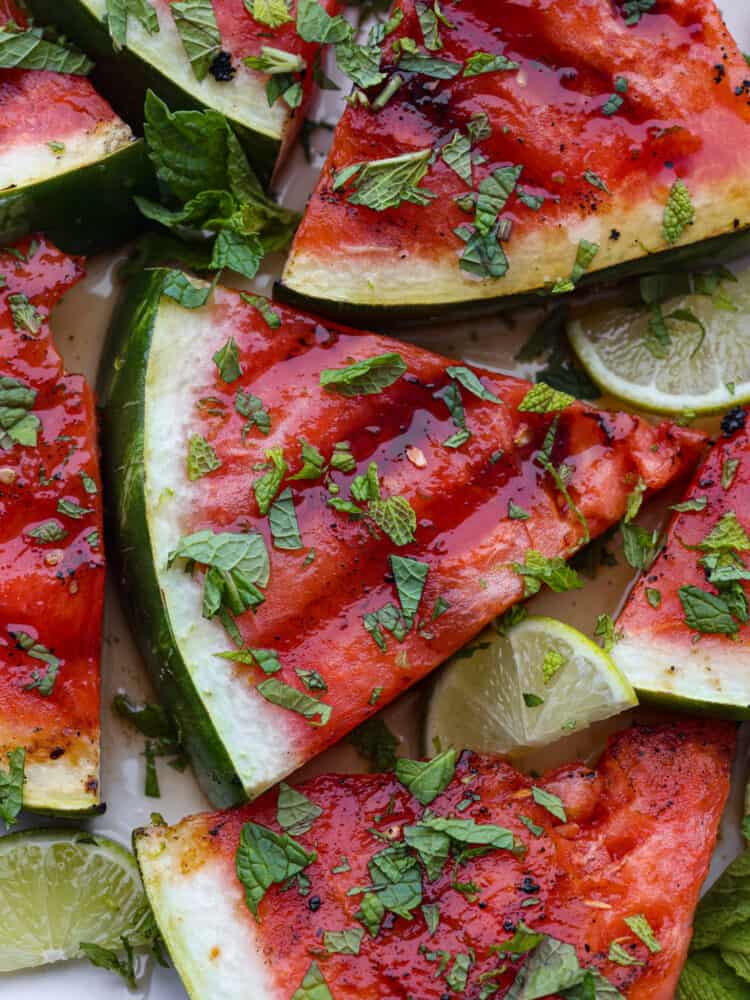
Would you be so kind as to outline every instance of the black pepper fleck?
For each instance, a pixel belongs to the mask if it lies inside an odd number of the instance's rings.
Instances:
[[[316,912],[321,908],[322,902],[319,896],[315,895],[310,897],[308,901],[308,907],[311,912]]]
[[[236,70],[233,66],[231,60],[231,54],[227,51],[223,50],[216,55],[210,65],[209,70],[211,74],[217,82],[228,82],[232,80],[236,74]]]
[[[721,422],[721,428],[724,435],[728,437],[732,435],[736,432],[744,429],[747,418],[747,411],[739,407],[735,407],[726,413]]]

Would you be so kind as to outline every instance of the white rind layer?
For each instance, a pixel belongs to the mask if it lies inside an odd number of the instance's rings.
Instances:
[[[19,188],[60,176],[98,161],[126,146],[134,140],[131,130],[124,122],[116,118],[110,121],[98,123],[94,128],[59,138],[65,151],[56,153],[47,143],[59,141],[52,134],[47,141],[11,144],[8,148],[0,149],[0,192],[10,189]]]
[[[267,77],[248,68],[239,60],[234,60],[235,76],[231,81],[218,82],[209,74],[200,82],[195,75],[180,38],[173,19],[163,4],[156,4],[160,29],[157,33],[149,34],[136,18],[131,16],[128,20],[126,45],[128,50],[168,78],[202,105],[213,109],[246,127],[280,141],[292,113],[284,101],[279,100],[269,107],[265,88]],[[106,18],[106,0],[82,0],[83,5],[101,22]]]
[[[24,808],[44,812],[81,812],[95,808],[99,802],[99,760],[98,747],[95,741],[86,740],[71,744],[67,742],[64,756],[56,760],[37,760],[27,756],[23,797]],[[16,740],[5,752],[18,744]]]
[[[212,356],[230,335],[218,322],[217,312],[212,305],[189,311],[163,298],[153,331],[146,381],[144,444],[145,504],[153,562],[174,638],[195,687],[249,797],[253,797],[292,771],[299,764],[284,721],[284,710],[272,706],[257,693],[240,667],[215,655],[232,647],[223,626],[202,617],[202,578],[188,576],[179,565],[167,570],[167,559],[188,526],[195,504],[197,486],[187,479],[187,448],[196,401],[208,376]],[[229,294],[217,289],[215,303]],[[248,477],[248,506],[251,495]]]
[[[650,636],[625,635],[614,647],[610,655],[640,695],[663,699],[678,699],[731,709],[750,709],[750,649],[740,644],[732,645],[705,637],[692,645],[688,642],[674,644],[654,639]]]
[[[193,1000],[278,1000],[279,993],[257,943],[239,880],[228,878],[223,858],[205,857],[199,846],[195,847],[195,861],[191,864],[191,821],[187,820],[174,829],[158,828],[148,830],[136,837],[136,851],[146,891],[160,930],[168,946],[170,955],[188,993]]]

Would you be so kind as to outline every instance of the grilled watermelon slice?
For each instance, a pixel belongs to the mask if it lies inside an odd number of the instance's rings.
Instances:
[[[399,887],[403,915],[391,913],[368,934],[358,914],[366,908],[361,889],[373,883],[372,857],[402,847],[405,835],[414,843],[425,809],[392,774],[316,777],[297,787],[295,800],[284,787],[239,810],[193,816],[174,827],[158,826],[135,832],[137,855],[154,915],[192,1000],[286,999],[307,996],[370,1000],[412,997],[434,1000],[453,995],[506,997],[525,956],[497,955],[519,925],[574,946],[581,965],[597,969],[612,984],[595,995],[632,1000],[672,1000],[690,939],[692,916],[707,869],[727,791],[734,731],[727,723],[685,721],[650,729],[635,727],[614,736],[595,770],[574,763],[531,781],[500,759],[464,753],[449,786],[428,807],[433,814],[481,830],[489,823],[511,831],[527,851],[493,850],[455,865],[437,856],[437,871],[417,870],[411,883]],[[259,904],[257,922],[247,907],[235,863],[241,831],[247,823],[290,834],[314,859],[303,871],[305,883],[272,886]],[[314,961],[331,991],[297,992]],[[654,934],[651,949],[625,920],[640,915],[634,926]],[[545,996],[557,996],[551,960]],[[428,843],[422,835],[422,849],[440,851],[438,834]],[[301,835],[291,824],[302,815]]]
[[[70,253],[92,253],[115,246],[137,234],[143,224],[133,205],[133,194],[154,195],[156,183],[142,141],[137,141],[131,131],[85,77],[48,71],[0,68],[0,244],[7,245],[38,229]],[[11,0],[0,0],[0,25],[12,20],[23,27],[24,18]]]
[[[750,595],[748,559],[750,523],[750,434],[745,428],[746,410],[730,411],[723,424],[731,432],[717,443],[698,472],[669,527],[666,546],[654,565],[641,577],[618,621],[619,637],[612,655],[642,696],[736,718],[750,718],[750,627],[747,620],[747,599]]]
[[[125,44],[115,49],[107,24],[108,0],[30,0],[29,7],[40,19],[56,25],[79,44],[97,63],[95,79],[133,128],[142,126],[145,92],[150,88],[174,110],[209,108],[224,114],[239,137],[260,179],[268,183],[275,166],[293,142],[305,118],[305,111],[314,90],[313,69],[319,46],[302,41],[295,29],[296,0],[286,4],[290,18],[278,25],[279,3],[274,4],[277,16],[266,21],[254,19],[245,0],[213,0],[212,6],[220,37],[221,55],[201,80],[194,71],[180,37],[170,7],[173,0],[147,0],[158,21],[158,30],[149,31],[134,13],[128,17]],[[271,77],[245,66],[244,58],[259,55],[265,46],[304,60],[304,72],[291,74],[303,86],[298,105],[292,109],[285,98],[270,102],[265,89]],[[338,10],[337,0],[323,0],[322,7],[331,12]]]
[[[64,293],[83,276],[82,263],[61,255],[47,240],[34,240],[0,253],[0,413],[0,757],[19,746],[26,749],[26,780],[22,796],[26,807],[47,812],[85,812],[99,804],[99,655],[104,584],[101,501],[94,402],[84,378],[65,373],[47,324],[49,312]]]
[[[704,436],[666,424],[653,428],[636,416],[604,413],[575,403],[558,414],[530,412],[529,383],[460,366],[411,345],[322,323],[317,319],[218,287],[203,308],[186,309],[162,294],[164,272],[150,271],[133,283],[117,311],[100,373],[105,468],[133,627],[167,706],[175,714],[208,795],[221,804],[256,795],[331,744],[441,663],[534,585],[514,570],[513,563],[569,555],[618,520],[639,476],[656,491],[692,467]],[[180,540],[208,531],[207,545],[241,544],[233,556],[186,552]],[[540,463],[542,450],[565,481],[566,498]],[[173,295],[185,276],[167,274]],[[205,298],[208,289],[196,286],[188,294]],[[213,572],[186,571],[210,563]],[[512,503],[529,515],[519,520]]]
[[[280,294],[304,307],[365,323],[418,320],[479,306],[494,308],[532,293],[569,291],[583,276],[657,269],[667,263],[667,250],[683,257],[695,244],[744,230],[750,221],[746,149],[750,132],[747,66],[712,0],[659,0],[628,19],[627,4],[595,0],[563,5],[540,0],[464,0],[437,19],[415,0],[395,4],[404,16],[383,44],[382,69],[389,80],[349,106],[336,131],[333,146],[289,257]],[[413,160],[357,171],[355,166],[404,156]],[[400,79],[403,83],[379,111],[377,95]],[[709,256],[720,249],[716,241],[699,252]]]

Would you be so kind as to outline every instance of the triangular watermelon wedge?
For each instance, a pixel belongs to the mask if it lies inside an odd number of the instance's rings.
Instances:
[[[611,1000],[672,1000],[690,940],[692,917],[707,870],[728,788],[735,729],[727,723],[684,721],[650,728],[636,727],[614,736],[595,770],[575,763],[531,780],[500,759],[464,753],[449,784],[451,761],[432,761],[435,798],[425,793],[433,775],[418,785],[409,780],[419,765],[400,762],[399,774],[419,796],[415,798],[393,774],[317,776],[292,790],[285,785],[242,809],[190,817],[172,828],[161,825],[135,832],[138,858],[156,920],[193,1000],[331,1000],[437,1000],[457,996],[500,999],[558,998],[563,985],[573,988],[585,968],[597,984],[594,996]],[[518,989],[520,968],[526,968],[526,990]]]
[[[746,606],[750,593],[750,435],[745,427],[746,411],[738,408],[726,416],[723,423],[728,432],[714,447],[698,472],[670,525],[665,548],[650,570],[640,579],[617,623],[620,635],[612,655],[642,696],[736,718],[750,718],[750,630]]]
[[[61,296],[84,276],[82,262],[65,257],[44,239],[34,239],[0,252],[0,434],[0,767],[7,769],[7,754],[23,749],[26,753],[23,798],[25,807],[57,813],[92,811],[99,805],[99,663],[105,574],[102,531],[102,508],[93,395],[82,376],[66,374],[47,325],[49,313]]]
[[[745,153],[750,137],[747,66],[712,0],[663,0],[642,4],[620,2],[552,3],[539,0],[468,0],[440,5],[413,0],[398,0],[393,9],[380,60],[383,83],[354,95],[336,131],[333,146],[289,257],[281,287],[289,301],[364,325],[420,319],[545,291],[555,294],[570,291],[586,273],[597,275],[615,268],[657,270],[665,263],[656,255],[736,232],[750,223],[750,170]]]
[[[639,479],[656,491],[691,469],[705,436],[666,423],[654,428],[635,415],[603,413],[539,385],[457,364],[411,345],[337,326],[224,288],[193,287],[183,274],[151,270],[132,283],[118,311],[102,366],[104,458],[134,630],[167,706],[175,714],[204,786],[219,805],[259,793],[340,738],[437,666],[499,614],[537,588],[548,572],[555,586],[576,585],[560,560],[619,520]]]

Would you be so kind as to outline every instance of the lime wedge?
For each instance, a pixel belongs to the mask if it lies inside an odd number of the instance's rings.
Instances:
[[[548,617],[528,617],[502,637],[491,627],[444,666],[434,686],[425,717],[425,750],[450,746],[478,751],[508,754],[548,744],[638,704],[634,690],[608,654],[576,629]]]
[[[0,838],[0,972],[8,972],[78,957],[81,942],[93,943],[105,948],[121,949],[120,935],[126,935],[133,944],[140,943],[140,930],[150,915],[135,859],[127,850],[106,838],[72,830],[38,830],[22,832]]]
[[[750,401],[750,274],[749,270],[739,274],[736,282],[708,286],[714,294],[687,294],[662,302],[654,323],[654,306],[594,305],[569,323],[568,334],[572,346],[589,375],[600,388],[639,409],[674,415],[690,410],[698,414],[718,412]],[[707,281],[696,284],[697,276],[693,276],[693,287],[707,288]]]

